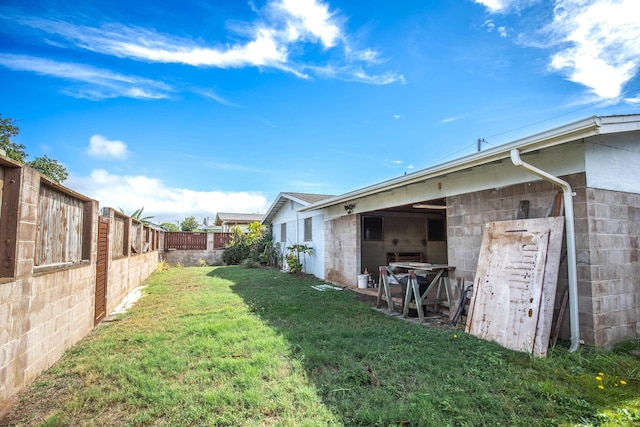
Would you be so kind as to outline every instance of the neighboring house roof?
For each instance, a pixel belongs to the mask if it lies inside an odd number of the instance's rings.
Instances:
[[[260,222],[263,218],[263,214],[234,213],[217,213],[214,225],[219,226],[225,224],[248,224],[256,221]]]
[[[472,154],[455,160],[424,169],[347,193],[318,201],[304,207],[300,211],[308,211],[325,208],[393,189],[477,166],[499,161],[510,158],[511,149],[517,148],[523,154],[600,134],[634,131],[640,130],[640,115],[598,116],[594,116],[543,132],[499,146]]]
[[[283,205],[288,201],[294,201],[304,206],[308,206],[314,203],[320,202],[320,201],[335,197],[335,196],[330,195],[288,192],[281,192],[276,198],[262,218],[262,224],[269,224],[272,222],[273,218]]]

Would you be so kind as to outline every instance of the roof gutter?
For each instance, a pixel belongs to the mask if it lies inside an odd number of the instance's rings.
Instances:
[[[571,335],[571,345],[569,351],[574,353],[580,346],[579,329],[578,295],[577,278],[576,252],[574,220],[573,199],[575,195],[569,183],[542,170],[523,161],[520,157],[519,149],[513,148],[510,153],[511,160],[514,165],[542,178],[562,188],[564,203],[567,254],[569,299]]]

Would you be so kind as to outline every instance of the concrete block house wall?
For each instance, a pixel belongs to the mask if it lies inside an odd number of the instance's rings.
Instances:
[[[360,257],[355,255],[360,253],[360,215],[354,214],[332,219],[325,222],[325,262],[326,280],[332,283],[354,287],[357,287],[357,277],[361,270]]]
[[[608,347],[622,340],[640,337],[640,210],[640,194],[587,188],[585,173],[560,177],[570,183],[575,193],[574,202],[579,302],[580,336],[587,345]],[[455,275],[469,282],[473,281],[482,239],[482,228],[487,222],[515,219],[520,199],[530,201],[530,218],[547,216],[558,189],[546,181],[535,181],[502,188],[447,197],[447,218],[449,246],[449,263],[456,266]],[[560,266],[556,309],[560,306],[562,295],[567,285],[567,264],[565,258]],[[565,314],[560,336],[569,336],[568,314]]]
[[[481,246],[484,225],[489,222],[512,220],[516,219],[520,202],[525,200],[529,202],[529,218],[540,218],[549,216],[559,189],[547,181],[533,181],[500,188],[447,197],[447,219],[449,247],[449,263],[456,266],[455,275],[469,284],[473,282]],[[590,320],[593,316],[591,304],[591,285],[588,279],[587,268],[590,248],[587,234],[581,230],[585,230],[587,225],[587,216],[585,180],[584,173],[559,177],[570,183],[575,193],[574,204],[576,235],[576,246],[578,265],[579,309],[581,322],[580,329],[586,343],[593,344],[593,324]],[[566,257],[560,266],[557,290],[556,307],[559,307],[564,291],[568,284]],[[568,315],[564,315],[562,335],[567,337],[569,333]],[[563,252],[567,247],[563,242]]]
[[[590,284],[591,298],[590,304],[593,312],[593,344],[600,346],[608,346],[625,339],[640,337],[640,195],[630,193],[588,188],[586,193],[587,207],[586,229],[583,235],[588,239],[590,249],[585,255],[585,267],[579,271],[586,282]]]

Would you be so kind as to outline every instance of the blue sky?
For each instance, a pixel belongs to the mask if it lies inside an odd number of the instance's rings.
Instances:
[[[102,0],[89,2],[5,0],[0,4],[0,114],[17,119],[22,131],[16,141],[25,145],[31,158],[45,154],[62,162],[71,174],[64,185],[100,201],[102,206],[122,207],[128,214],[141,207],[158,222],[181,220],[187,216],[214,217],[216,212],[264,212],[280,191],[340,194],[474,152],[479,137],[490,147],[592,115],[639,113],[640,107],[640,3],[635,0],[495,0],[389,1],[305,0],[229,1],[183,0],[179,2]]]

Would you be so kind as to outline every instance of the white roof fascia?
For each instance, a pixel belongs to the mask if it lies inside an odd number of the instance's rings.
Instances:
[[[263,225],[267,224],[267,220],[271,221],[272,214],[274,210],[282,206],[284,202],[280,203],[281,199],[286,199],[291,200],[297,203],[299,203],[306,207],[310,204],[310,203],[300,199],[292,196],[285,192],[281,192],[275,199],[268,209],[264,215],[261,221],[262,226]]]
[[[305,207],[300,211],[307,211],[319,209],[342,203],[399,187],[423,181],[432,178],[471,168],[477,166],[505,159],[510,158],[510,151],[517,147],[522,155],[526,153],[603,133],[607,133],[636,130],[640,129],[640,115],[629,115],[627,116],[591,117],[565,125],[470,155],[409,174],[318,202]]]

